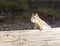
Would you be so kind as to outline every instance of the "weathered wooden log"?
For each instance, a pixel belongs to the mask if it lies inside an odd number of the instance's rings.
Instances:
[[[60,46],[60,28],[52,28],[52,29],[40,31],[38,30],[32,30],[34,29],[30,30],[18,30],[14,31],[16,30],[10,31],[0,31],[0,46]]]

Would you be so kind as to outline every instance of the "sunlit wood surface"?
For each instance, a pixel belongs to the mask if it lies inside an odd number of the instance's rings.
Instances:
[[[60,28],[51,28],[53,29],[43,30],[42,31],[36,30],[32,30],[34,29],[28,30],[20,30],[6,31],[0,31],[0,46],[60,46]]]

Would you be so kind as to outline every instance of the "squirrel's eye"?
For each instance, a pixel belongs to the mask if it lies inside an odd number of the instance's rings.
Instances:
[[[34,18],[35,20],[35,17]]]

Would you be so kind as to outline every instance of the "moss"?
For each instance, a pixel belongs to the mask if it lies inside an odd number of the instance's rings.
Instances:
[[[46,9],[42,7],[37,9],[39,10],[38,11],[41,13],[43,13],[47,12],[47,9]]]

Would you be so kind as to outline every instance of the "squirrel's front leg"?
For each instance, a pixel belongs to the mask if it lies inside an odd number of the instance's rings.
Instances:
[[[36,24],[34,24],[34,29],[38,29],[38,25]]]

